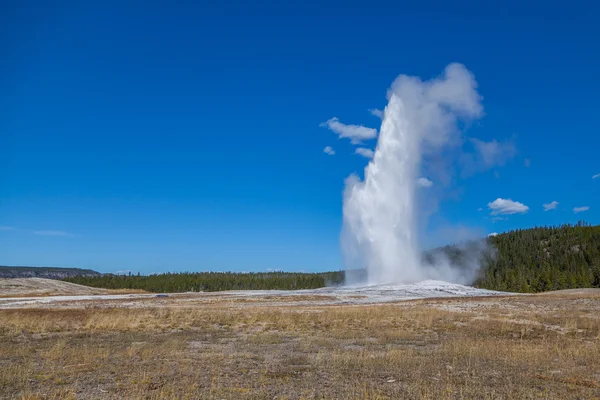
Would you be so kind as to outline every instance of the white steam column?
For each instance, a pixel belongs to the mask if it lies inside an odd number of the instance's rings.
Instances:
[[[477,85],[472,74],[462,64],[450,64],[441,78],[423,82],[418,78],[402,75],[397,78],[388,92],[389,101],[385,111],[374,157],[365,169],[364,181],[353,174],[347,179],[343,205],[344,223],[342,235],[342,246],[348,269],[367,268],[367,284],[411,283],[427,279],[440,279],[453,280],[452,268],[447,265],[436,267],[422,265],[419,247],[416,236],[417,207],[415,203],[416,180],[420,171],[421,158],[424,153],[440,151],[457,131],[458,118],[473,118],[482,115],[481,99],[476,90]]]

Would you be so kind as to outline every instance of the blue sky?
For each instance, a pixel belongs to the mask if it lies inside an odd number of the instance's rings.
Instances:
[[[223,2],[219,4],[158,2],[51,2],[3,1],[0,16],[0,172],[0,265],[74,266],[108,272],[123,270],[151,272],[216,270],[259,271],[270,269],[318,271],[342,268],[339,239],[344,178],[353,172],[361,173],[368,160],[354,153],[356,146],[320,125],[335,116],[343,123],[379,129],[380,120],[367,110],[385,107],[387,88],[400,73],[432,78],[451,62],[461,62],[476,75],[486,115],[464,134],[514,147],[501,161],[470,176],[459,176],[423,235],[424,247],[457,238],[527,227],[584,220],[600,224],[600,186],[598,152],[600,141],[599,94],[600,48],[599,10],[591,3],[570,2],[567,9],[551,3],[502,3],[502,7],[482,6],[470,2],[358,3]],[[511,199],[530,208],[524,213],[491,215],[488,205],[498,198]],[[555,210],[544,211],[543,204],[559,201]],[[576,214],[572,209],[586,206],[590,209]],[[323,153],[330,145],[336,154]],[[374,139],[364,144],[373,149]]]

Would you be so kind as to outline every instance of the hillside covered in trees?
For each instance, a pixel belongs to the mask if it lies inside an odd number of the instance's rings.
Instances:
[[[459,268],[469,269],[475,261],[482,266],[473,284],[477,287],[512,292],[534,292],[572,288],[600,287],[600,227],[580,223],[576,225],[564,225],[557,227],[540,227],[512,231],[484,239],[488,246],[482,246],[483,242],[473,242],[439,248],[424,254],[424,262],[430,262],[438,253],[442,253]],[[65,281],[96,287],[115,289],[119,288],[138,289],[154,292],[215,291],[227,290],[311,289],[344,283],[344,271],[322,273],[291,273],[279,272],[257,273],[207,272],[197,273],[174,273],[155,275],[113,275],[68,277]],[[355,271],[360,276],[365,274]]]
[[[29,278],[33,277],[51,279],[63,279],[76,276],[100,276],[100,273],[89,269],[50,267],[39,267],[17,266],[0,266],[0,278]]]
[[[495,250],[495,256],[487,258],[474,285],[478,287],[504,291],[523,292],[536,292],[571,288],[600,287],[600,226],[591,226],[581,222],[576,225],[564,225],[557,227],[538,227],[530,229],[517,230],[491,237],[488,240]]]

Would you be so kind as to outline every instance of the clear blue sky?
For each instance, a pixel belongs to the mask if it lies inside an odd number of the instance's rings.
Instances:
[[[451,197],[442,203],[423,240],[427,246],[441,243],[444,230],[486,233],[580,220],[600,224],[600,178],[591,179],[600,172],[600,79],[600,11],[592,2],[502,2],[493,7],[486,2],[337,2],[188,2],[3,1],[0,13],[0,265],[74,266],[108,272],[123,270],[151,272],[218,270],[329,270],[343,267],[339,249],[343,179],[353,172],[361,172],[368,160],[353,153],[354,146],[318,124],[336,116],[344,123],[378,128],[380,121],[366,110],[384,107],[386,90],[399,73],[429,78],[440,73],[449,62],[462,62],[476,75],[486,116],[468,132],[484,140],[511,141],[516,152],[502,165],[458,181]],[[507,215],[505,220],[493,220],[487,205],[499,197],[528,205],[528,213]],[[556,209],[545,212],[541,204],[559,201]],[[337,154],[329,156],[322,150],[331,145]],[[572,208],[585,206],[590,210],[575,214]]]

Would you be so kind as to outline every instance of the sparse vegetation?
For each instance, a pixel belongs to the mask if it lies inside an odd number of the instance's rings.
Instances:
[[[544,295],[506,298],[452,299],[425,300],[373,306],[320,306],[318,301],[309,306],[273,306],[268,303],[208,302],[191,306],[182,298],[150,299],[142,306],[123,308],[117,303],[108,303],[100,307],[80,307],[72,309],[28,309],[0,310],[0,398],[35,399],[39,398],[222,399],[455,399],[578,399],[600,397],[600,295],[596,293]]]

